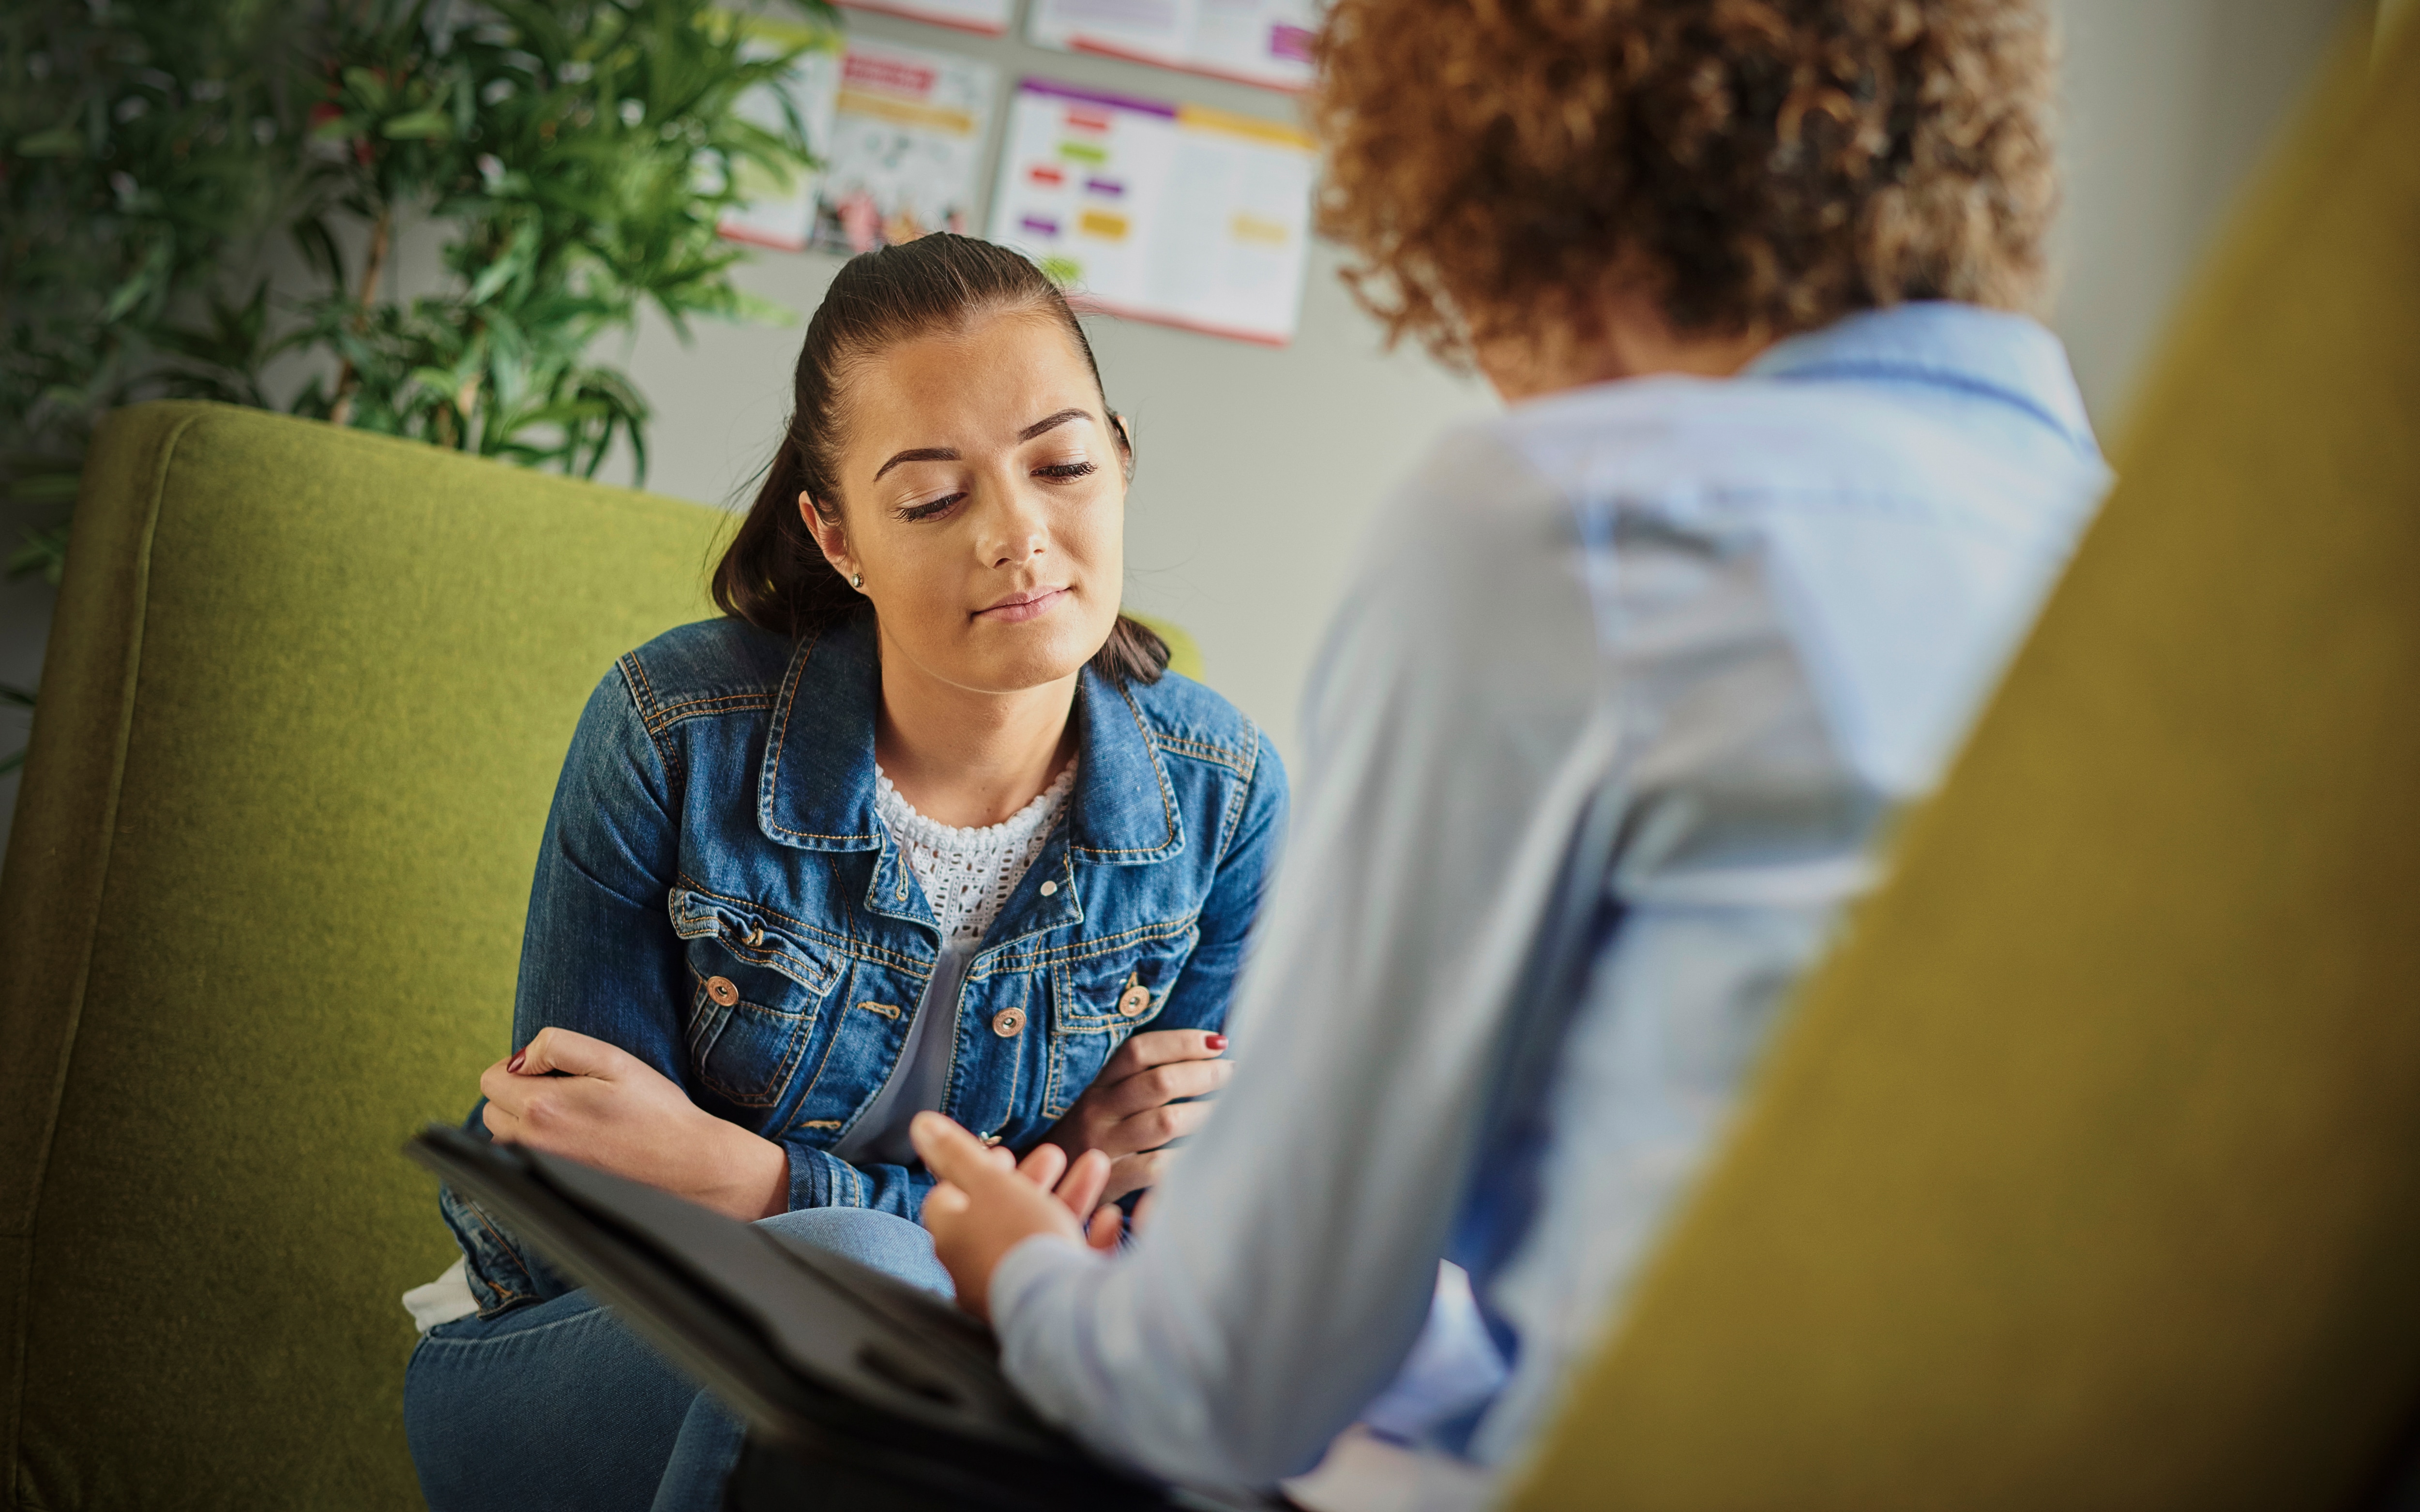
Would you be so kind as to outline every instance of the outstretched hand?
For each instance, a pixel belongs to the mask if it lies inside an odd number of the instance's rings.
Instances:
[[[910,1122],[910,1138],[919,1156],[939,1181],[926,1196],[922,1215],[939,1257],[953,1278],[960,1305],[978,1318],[989,1319],[988,1290],[991,1275],[1009,1250],[1036,1234],[1055,1235],[1105,1251],[1117,1245],[1123,1219],[1116,1207],[1099,1205],[1110,1173],[1110,1159],[1098,1150],[1087,1150],[1070,1163],[1059,1146],[1044,1142],[1016,1165],[943,1115],[923,1111]]]
[[[556,1026],[541,1029],[518,1055],[490,1066],[481,1077],[485,1124],[496,1141],[526,1145],[648,1184],[745,1222],[787,1210],[789,1161],[782,1147],[697,1107],[679,1086],[637,1057],[604,1041]]]

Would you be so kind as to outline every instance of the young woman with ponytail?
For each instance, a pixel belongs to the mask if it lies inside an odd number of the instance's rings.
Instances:
[[[917,1112],[940,1111],[1086,1210],[1147,1185],[1227,1076],[1219,1027],[1284,819],[1285,775],[1266,738],[1223,699],[1167,670],[1166,644],[1119,609],[1130,436],[1108,405],[1088,341],[1057,290],[1025,259],[985,242],[941,234],[858,257],[842,270],[810,325],[795,376],[794,411],[764,485],[712,578],[721,618],[675,629],[620,658],[581,717],[543,838],[523,949],[511,1056],[485,1072],[473,1131],[566,1154],[948,1290],[916,1214],[933,1181],[907,1139]],[[407,1300],[427,1329],[407,1375],[406,1420],[424,1490],[434,1509],[649,1506],[666,1474],[721,1475],[675,1455],[685,1421],[716,1426],[721,1411],[473,1204],[447,1191],[441,1203],[464,1261]]]

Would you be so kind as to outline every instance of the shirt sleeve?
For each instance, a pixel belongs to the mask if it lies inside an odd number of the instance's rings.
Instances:
[[[1044,1239],[1019,1245],[995,1273],[990,1301],[1008,1374],[1043,1412],[1109,1456],[1170,1480],[1261,1486],[1303,1470],[1390,1378],[1418,1336],[1470,1161],[1511,989],[1575,819],[1601,772],[1597,638],[1583,551],[1559,492],[1497,440],[1477,430],[1451,440],[1378,521],[1306,698],[1307,758],[1296,817],[1231,1020],[1241,1064],[1212,1119],[1163,1184],[1152,1229],[1113,1261]]]

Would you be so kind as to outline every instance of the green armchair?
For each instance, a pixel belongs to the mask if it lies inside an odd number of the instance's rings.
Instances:
[[[506,1047],[522,914],[547,803],[581,703],[621,651],[710,609],[701,585],[723,515],[709,508],[528,472],[377,437],[233,408],[160,403],[115,415],[95,441],[0,895],[0,1457],[15,1508],[409,1508],[420,1504],[400,1426],[401,1372],[414,1335],[396,1298],[452,1259],[427,1179],[397,1156],[402,1136],[427,1120],[460,1119],[481,1069]],[[1199,671],[1189,642],[1164,625],[1186,671]]]

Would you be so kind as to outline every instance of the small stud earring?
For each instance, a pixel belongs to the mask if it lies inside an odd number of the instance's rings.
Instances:
[[[850,583],[852,588],[861,591],[863,579],[861,574],[856,574],[851,577]]]

